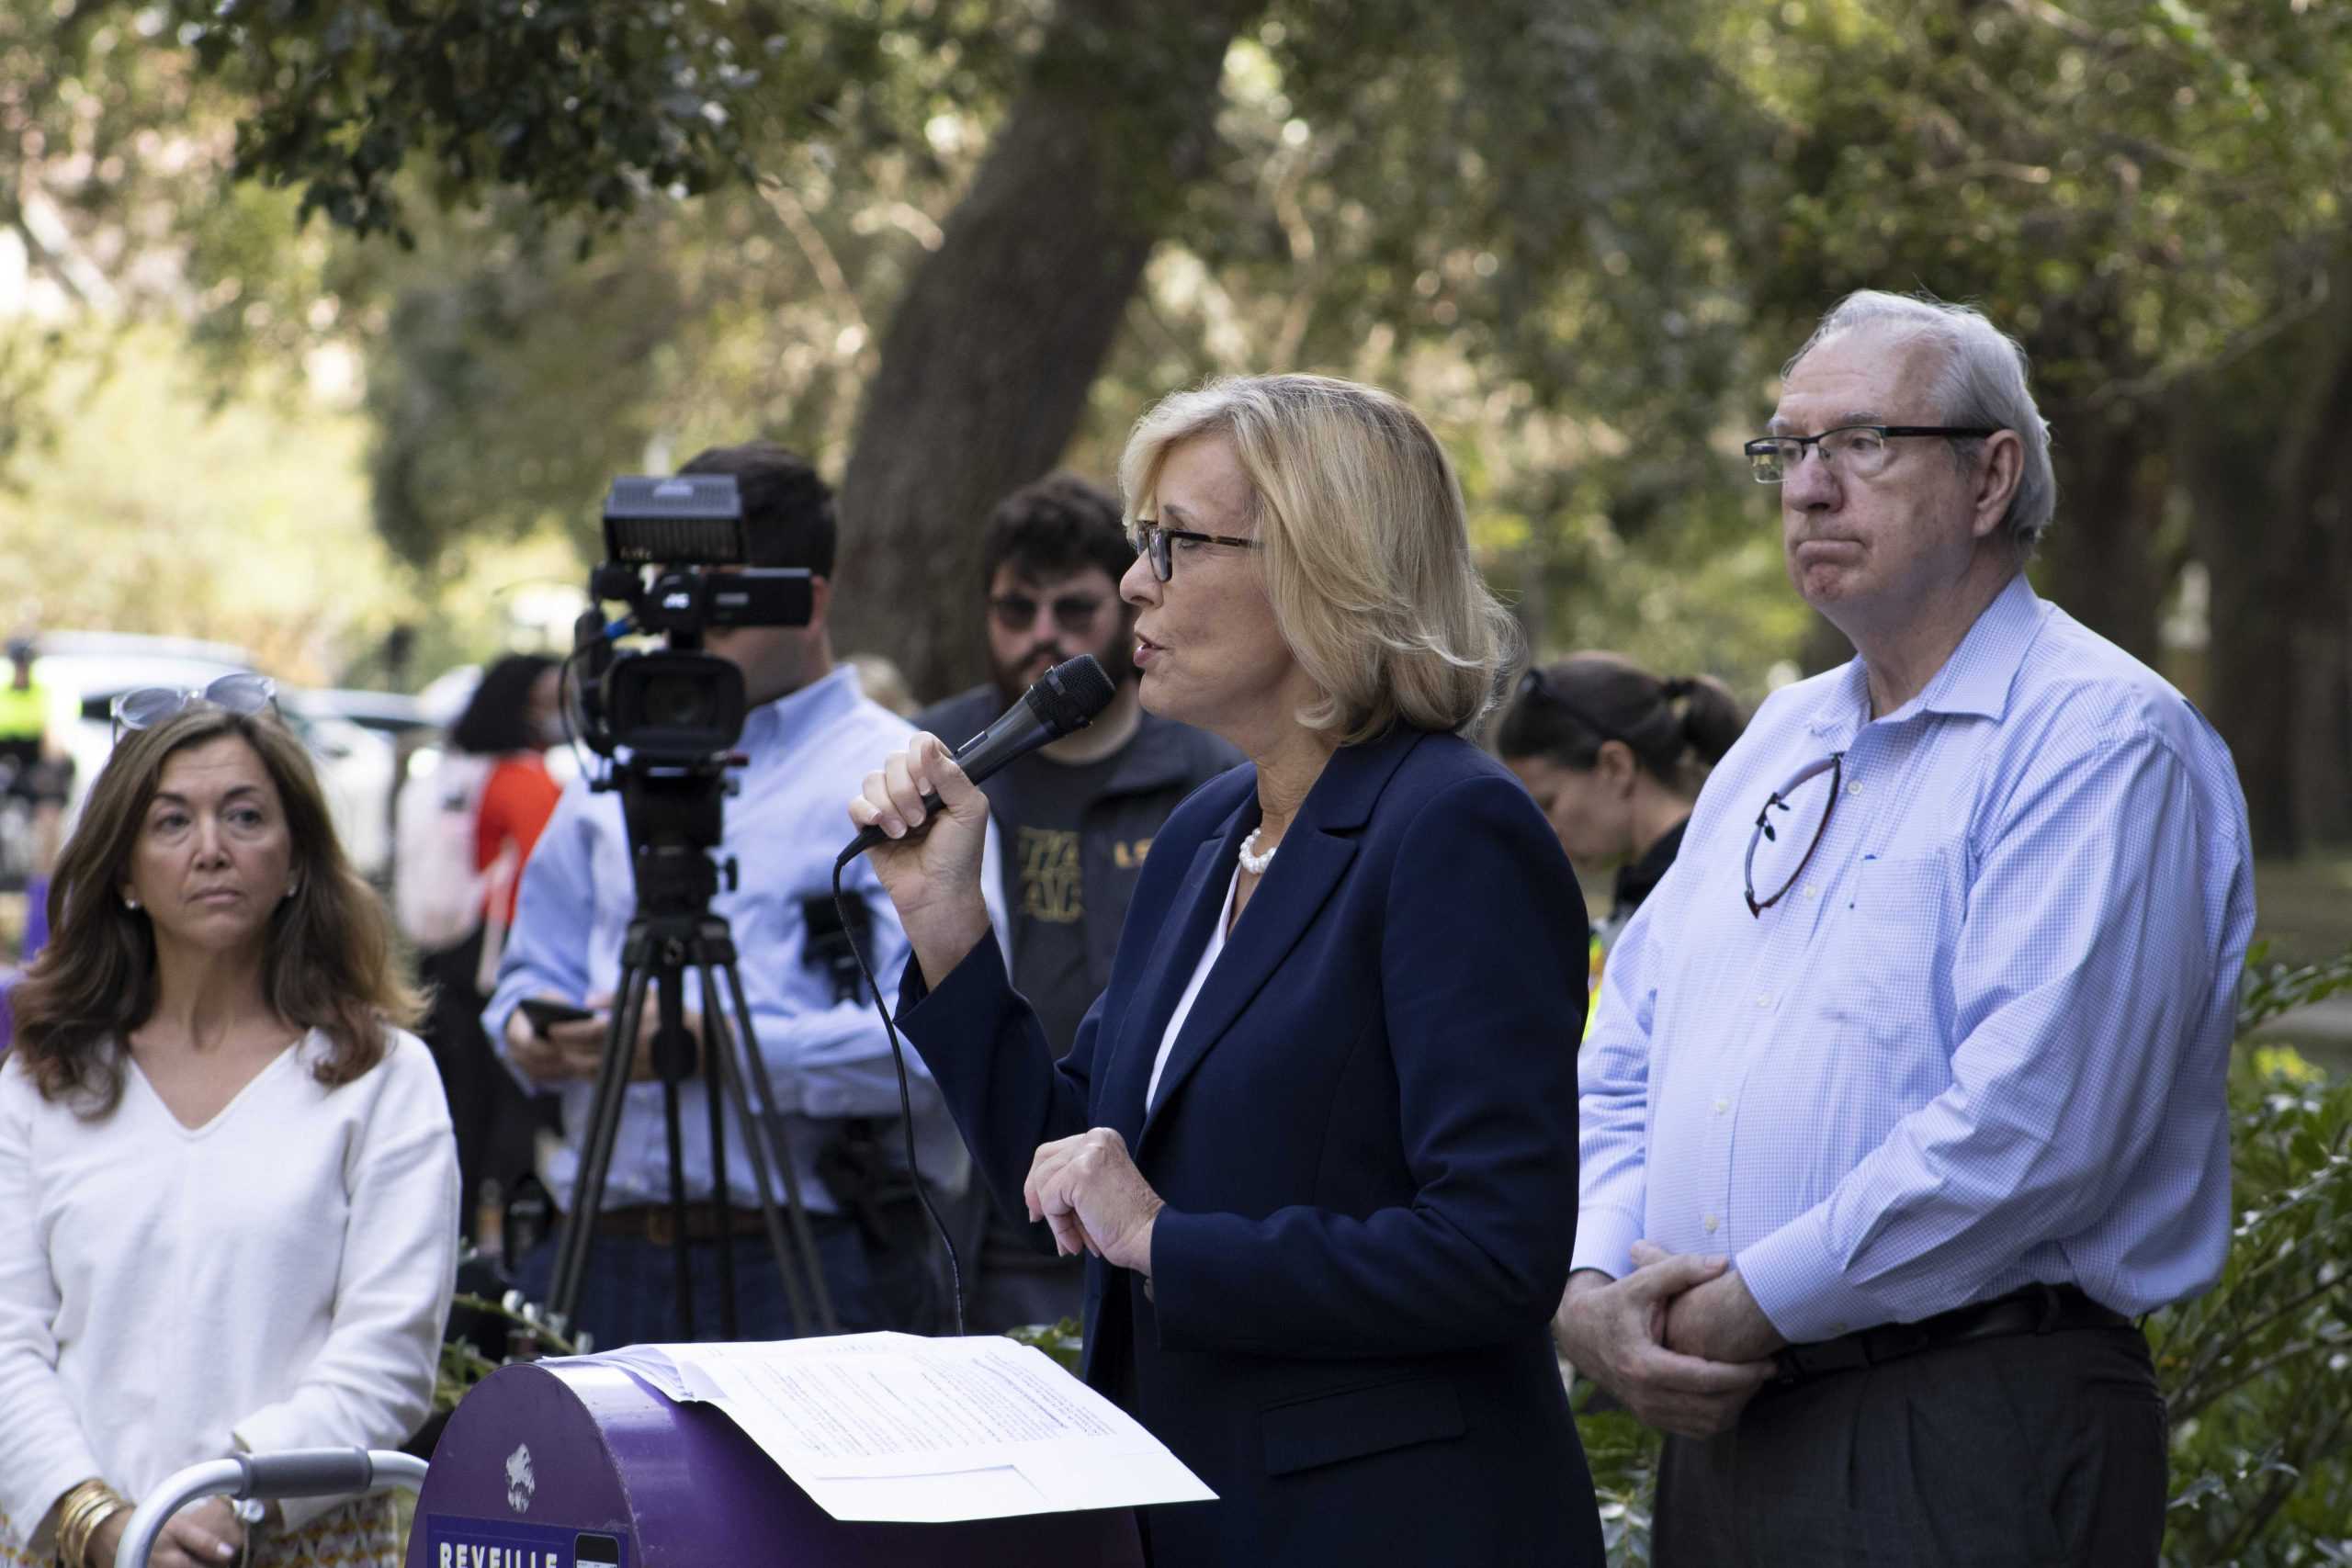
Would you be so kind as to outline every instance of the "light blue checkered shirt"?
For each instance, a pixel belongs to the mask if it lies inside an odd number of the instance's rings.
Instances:
[[[2225,1065],[2255,900],[2244,801],[2228,750],[2199,713],[2156,674],[2032,592],[2021,575],[2007,586],[1916,700],[1873,722],[1860,660],[1774,694],[1708,781],[1673,869],[1632,920],[1611,957],[1582,1067],[1582,1203],[1574,1262],[1622,1276],[1638,1236],[1677,1252],[1729,1255],[1778,1331],[1799,1343],[1938,1313],[2038,1281],[2073,1282],[2107,1305],[2134,1314],[2206,1289],[2221,1270],[2230,1230]],[[1842,750],[1842,791],[1816,850],[1781,903],[1750,916],[1741,868],[1759,807],[1806,763]],[[1820,818],[1827,774],[1799,789],[1755,860],[1759,897],[1790,880]]]

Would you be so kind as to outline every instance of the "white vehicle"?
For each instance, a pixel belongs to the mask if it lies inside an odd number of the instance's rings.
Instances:
[[[66,810],[69,827],[112,748],[111,703],[121,693],[150,685],[200,689],[218,676],[255,669],[247,652],[232,645],[107,632],[46,632],[36,637],[35,680],[51,694],[51,727],[75,761],[73,793]],[[356,870],[372,879],[383,876],[389,869],[390,803],[398,771],[395,744],[389,736],[309,699],[313,695],[296,688],[280,688],[279,712],[313,755],[339,840]]]

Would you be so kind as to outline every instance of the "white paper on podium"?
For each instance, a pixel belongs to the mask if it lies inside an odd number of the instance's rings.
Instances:
[[[1216,1499],[1215,1495],[1138,1423],[1035,1348],[997,1337],[929,1338],[893,1332],[771,1342],[640,1345],[579,1359],[628,1369],[674,1401],[707,1403],[720,1408],[831,1517],[846,1520],[937,1522],[1093,1508]]]

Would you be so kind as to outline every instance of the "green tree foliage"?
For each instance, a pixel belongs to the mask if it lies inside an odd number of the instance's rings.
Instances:
[[[21,6],[11,40],[31,83],[20,123],[83,125],[59,105],[104,101],[112,125],[186,119],[198,177],[175,186],[196,321],[217,351],[280,358],[324,334],[368,351],[379,524],[403,558],[446,576],[459,541],[585,524],[603,477],[760,430],[803,445],[845,481],[848,640],[902,655],[929,691],[968,674],[978,647],[966,560],[979,513],[1001,490],[1060,459],[1102,475],[1134,414],[1158,393],[1216,370],[1313,367],[1387,381],[1428,410],[1461,458],[1483,549],[1543,649],[1618,642],[1660,663],[1723,670],[1753,690],[1804,643],[1809,620],[1780,583],[1769,498],[1740,479],[1734,447],[1770,403],[1773,369],[1831,299],[1865,283],[1975,299],[2027,341],[2056,428],[2065,508],[2037,575],[2082,618],[2146,655],[2186,563],[2211,574],[2216,685],[2199,692],[2255,777],[2296,781],[2255,802],[2257,836],[2271,850],[2352,829],[2352,806],[2321,795],[2352,738],[2340,605],[2352,581],[2322,453],[2342,302],[2350,12],[2262,0],[1987,0],[1969,6],[1510,0],[1466,10],[1414,0],[1234,0],[1173,10],[1128,0],[903,0],[608,7],[571,0],[311,7],[282,0],[81,0],[51,39],[46,6]],[[96,209],[166,185],[143,164],[86,186]],[[223,200],[203,175],[229,161],[249,179]],[[391,231],[413,249],[328,241]],[[2310,675],[2262,708],[2280,669]]]
[[[2342,429],[2352,337],[2346,331],[2346,183],[2352,183],[2352,103],[2340,89],[2352,60],[2352,13],[2340,6],[2171,0],[1877,6],[1839,0],[1794,0],[1771,14],[1725,8],[1716,47],[1770,126],[1753,153],[1766,197],[1750,209],[1746,251],[1757,326],[1792,346],[1821,307],[1850,287],[1918,288],[1978,303],[2026,343],[2053,432],[2063,504],[2037,575],[2071,611],[2143,657],[2155,657],[2159,615],[2186,561],[2199,559],[2213,583],[2211,709],[2249,779],[2256,841],[2274,855],[2352,831],[2339,780],[2352,748],[2352,676],[2342,606],[2352,594],[2352,551],[2341,545],[2340,487],[2312,463],[2313,429]]]
[[[713,5],[608,6],[591,0],[486,0],[483,4],[308,6],[287,0],[232,0],[226,5],[169,4],[160,8],[208,73],[252,102],[236,127],[238,171],[301,192],[300,216],[317,211],[362,236],[387,230],[406,239],[399,175],[415,169],[440,201],[475,201],[500,184],[526,184],[552,213],[627,214],[650,193],[703,191],[745,164],[741,119],[754,88],[786,118],[824,108],[873,35],[787,34],[776,10]],[[799,46],[808,37],[846,43],[845,56],[813,55]]]
[[[122,627],[215,639],[245,647],[283,676],[314,682],[333,678],[345,650],[381,632],[407,604],[382,547],[367,528],[367,497],[357,461],[367,433],[355,415],[295,414],[269,389],[208,418],[200,390],[205,372],[174,333],[153,325],[121,334],[110,347],[111,367],[75,364],[44,379],[42,418],[51,430],[49,457],[0,502],[0,559],[8,562],[0,610],[13,627]]]

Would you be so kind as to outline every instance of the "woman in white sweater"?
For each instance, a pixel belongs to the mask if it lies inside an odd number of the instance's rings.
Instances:
[[[17,1049],[0,1067],[0,1564],[110,1564],[132,1503],[176,1469],[240,1450],[401,1443],[426,1414],[453,1277],[459,1194],[449,1116],[429,1053],[401,1028],[420,1009],[396,971],[382,906],[345,861],[306,752],[269,712],[266,682],[149,694],[117,703],[125,733],[93,791],[52,885],[51,943],[14,991]],[[217,1498],[180,1513],[154,1553],[163,1566],[396,1562],[388,1497],[278,1503],[248,1517]]]

